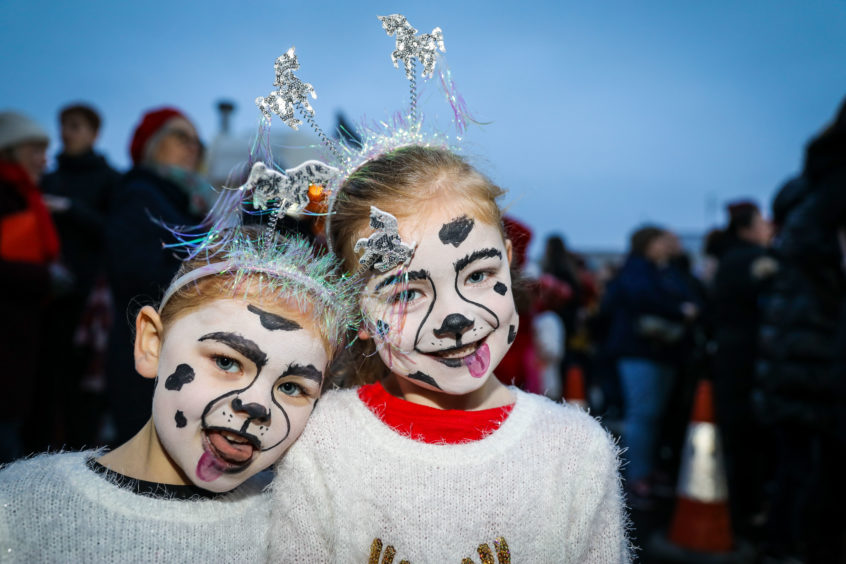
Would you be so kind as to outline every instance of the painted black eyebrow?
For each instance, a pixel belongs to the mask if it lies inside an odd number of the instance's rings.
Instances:
[[[302,329],[301,325],[294,321],[286,318],[282,316],[265,311],[251,304],[247,306],[248,311],[259,316],[260,324],[266,329],[272,331],[276,330],[289,331],[293,331]]]
[[[235,350],[254,363],[259,371],[264,367],[267,362],[267,356],[256,343],[238,334],[229,332],[213,332],[205,335],[199,338],[198,341],[213,340],[225,344]]]
[[[300,376],[314,381],[321,385],[323,378],[323,373],[311,364],[305,365],[305,366],[297,364],[291,364],[280,377],[293,376]]]
[[[498,258],[502,259],[502,254],[498,249],[492,248],[487,248],[475,251],[456,261],[454,265],[456,273],[460,272],[471,263],[484,258],[498,257]]]
[[[374,289],[374,293],[386,286],[402,282],[406,280],[410,281],[426,279],[430,277],[429,271],[421,269],[416,271],[411,271],[401,274],[388,276],[380,282],[377,285]]]

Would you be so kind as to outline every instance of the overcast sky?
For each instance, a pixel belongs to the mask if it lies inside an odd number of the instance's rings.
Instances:
[[[831,118],[846,92],[846,0],[721,0],[502,2],[425,2],[153,1],[146,2],[5,0],[0,5],[0,108],[24,111],[57,136],[56,111],[69,101],[84,100],[98,107],[106,118],[99,147],[119,169],[128,166],[128,137],[143,110],[168,103],[184,109],[208,140],[218,131],[215,103],[223,97],[238,104],[233,128],[240,134],[256,129],[258,113],[252,100],[271,91],[274,59],[294,44],[302,66],[297,76],[315,86],[317,121],[325,130],[333,128],[335,111],[342,110],[352,118],[383,117],[407,101],[407,80],[389,61],[395,40],[386,36],[375,16],[400,12],[422,33],[442,27],[450,66],[461,93],[484,126],[472,128],[467,136],[468,150],[487,174],[509,191],[510,212],[534,228],[536,241],[555,231],[564,234],[574,248],[622,249],[631,230],[643,222],[656,222],[686,233],[700,232],[722,220],[725,201],[747,196],[767,205],[779,184],[800,169],[805,142]],[[430,100],[430,114],[446,110]]]

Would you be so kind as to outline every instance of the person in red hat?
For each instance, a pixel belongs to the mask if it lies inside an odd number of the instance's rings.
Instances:
[[[117,433],[115,443],[125,442],[149,417],[153,388],[151,383],[135,377],[132,357],[125,344],[132,339],[130,326],[125,320],[136,312],[129,311],[130,305],[138,307],[146,304],[166,286],[180,264],[172,253],[162,248],[167,233],[156,221],[169,225],[194,225],[200,222],[206,210],[197,196],[208,186],[197,173],[202,158],[202,146],[195,127],[183,112],[173,107],[164,107],[145,112],[131,137],[129,150],[134,166],[124,175],[112,201],[106,225],[106,262],[115,310],[115,321],[112,326],[107,361],[107,394]]]

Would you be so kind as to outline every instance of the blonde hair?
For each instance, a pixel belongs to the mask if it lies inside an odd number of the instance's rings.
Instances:
[[[399,220],[423,216],[436,207],[460,202],[460,208],[481,222],[498,227],[505,240],[501,209],[497,201],[506,193],[473,167],[463,158],[446,149],[420,146],[406,146],[368,161],[351,174],[341,186],[335,202],[327,235],[346,272],[356,272],[359,267],[358,257],[353,249],[357,240],[363,236],[369,225],[370,206],[374,206],[395,216]],[[331,370],[344,385],[359,385],[377,381],[387,375],[388,369],[377,355],[373,339],[357,341],[343,353]]]

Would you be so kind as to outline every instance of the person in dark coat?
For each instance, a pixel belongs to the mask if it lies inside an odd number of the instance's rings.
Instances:
[[[0,294],[0,309],[4,318],[0,326],[0,354],[5,362],[0,375],[0,389],[6,405],[0,414],[0,464],[9,462],[24,454],[23,423],[30,410],[35,409],[45,417],[49,416],[35,400],[34,389],[38,372],[38,339],[43,308],[54,291],[66,286],[69,276],[57,261],[59,254],[59,239],[38,187],[46,162],[46,154],[49,138],[41,126],[27,117],[14,112],[0,112],[0,278],[3,290]]]
[[[786,184],[773,201],[775,217],[779,230],[773,247],[780,266],[762,303],[758,377],[762,391],[757,408],[762,419],[773,427],[778,448],[775,492],[769,525],[770,554],[797,556],[808,562],[846,562],[846,521],[843,508],[846,503],[846,490],[842,476],[846,438],[842,424],[846,401],[843,365],[843,311],[846,304],[846,280],[842,268],[846,244],[846,100],[833,123],[807,145],[802,175]]]
[[[45,176],[42,183],[44,199],[56,225],[61,243],[61,262],[74,276],[74,284],[64,295],[54,297],[45,313],[42,335],[43,362],[41,366],[39,382],[43,389],[40,395],[51,400],[51,410],[55,424],[34,426],[28,445],[35,451],[49,448],[80,448],[94,445],[102,413],[102,395],[81,389],[82,377],[93,361],[91,348],[80,346],[75,338],[96,280],[104,278],[104,230],[109,201],[120,175],[93,148],[98,135],[101,121],[96,111],[87,105],[75,104],[64,108],[60,113],[60,120],[63,149],[57,158],[57,169]]]
[[[649,482],[654,469],[656,444],[659,434],[659,426],[673,381],[675,370],[686,334],[686,324],[697,316],[699,310],[694,293],[668,265],[673,249],[673,240],[665,230],[651,225],[637,230],[631,237],[630,253],[617,277],[608,285],[602,307],[612,317],[605,351],[616,357],[624,401],[623,444],[627,447],[626,456],[629,462],[625,469],[627,485],[635,496],[649,496]]]
[[[767,251],[772,235],[771,227],[754,202],[740,201],[728,205],[729,223],[719,236],[719,244],[712,244],[718,263],[712,287],[711,299],[715,341],[717,346],[714,357],[713,372],[717,421],[723,441],[733,525],[741,535],[763,508],[763,484],[771,458],[771,445],[756,422],[752,408],[753,393],[756,388],[755,371],[759,325],[758,303],[762,291],[779,266]]]
[[[124,175],[112,201],[106,227],[107,266],[115,309],[115,320],[111,329],[107,363],[107,393],[117,433],[113,443],[124,443],[149,419],[153,382],[136,376],[132,352],[132,321],[138,308],[157,299],[177,270],[179,261],[173,252],[163,247],[168,233],[158,222],[173,226],[199,225],[205,210],[199,207],[197,195],[202,190],[209,189],[196,174],[200,161],[202,148],[194,126],[180,110],[166,107],[147,112],[142,118],[133,135],[130,150],[134,167]]]

